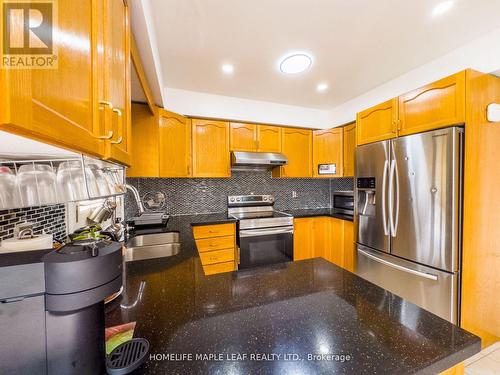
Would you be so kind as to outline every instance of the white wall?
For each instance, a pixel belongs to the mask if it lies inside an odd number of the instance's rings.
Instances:
[[[199,117],[205,117],[238,120],[253,122],[314,128],[328,128],[330,124],[328,120],[328,111],[315,109],[240,98],[210,94],[166,87],[164,89],[165,99],[167,109],[185,115]]]
[[[331,110],[329,114],[329,122],[331,126],[338,126],[354,120],[357,112],[429,83],[467,68],[471,68],[485,73],[500,72],[500,28],[495,31],[489,33],[439,58],[419,67],[384,84]]]

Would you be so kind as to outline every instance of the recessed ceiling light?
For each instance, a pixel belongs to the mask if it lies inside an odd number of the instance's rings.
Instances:
[[[281,72],[288,74],[297,74],[305,71],[311,67],[313,59],[310,55],[304,52],[295,52],[287,55],[280,59],[279,64],[279,68]]]
[[[229,75],[234,73],[234,66],[231,64],[224,64],[221,66],[222,72]]]
[[[329,86],[327,85],[329,84],[322,82],[324,83],[319,83],[316,88],[318,92],[323,92],[327,90]]]
[[[434,16],[438,16],[445,13],[450,10],[453,6],[454,4],[454,0],[448,0],[439,3],[435,6],[432,12],[433,17]]]

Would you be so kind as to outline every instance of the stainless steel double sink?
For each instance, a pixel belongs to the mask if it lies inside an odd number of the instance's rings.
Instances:
[[[169,232],[165,233],[147,234],[133,237],[127,242],[126,246],[125,261],[128,262],[140,260],[169,257],[178,254],[181,246],[178,232]]]

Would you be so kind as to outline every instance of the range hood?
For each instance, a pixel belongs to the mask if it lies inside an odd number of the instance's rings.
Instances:
[[[272,168],[272,167],[285,165],[289,162],[286,156],[280,153],[252,152],[233,152],[231,158],[232,166],[237,168],[241,167],[246,168],[250,167],[251,168]]]

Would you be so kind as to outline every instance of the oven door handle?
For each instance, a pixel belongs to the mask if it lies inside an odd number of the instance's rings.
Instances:
[[[240,230],[238,235],[242,238],[248,237],[263,236],[267,235],[284,234],[293,234],[293,228],[291,225],[290,227],[280,228],[259,229],[247,230]]]

